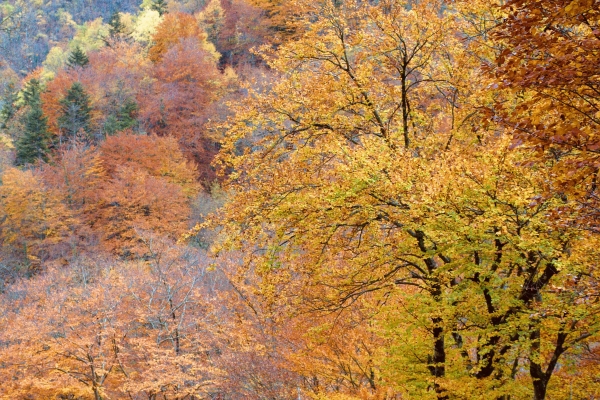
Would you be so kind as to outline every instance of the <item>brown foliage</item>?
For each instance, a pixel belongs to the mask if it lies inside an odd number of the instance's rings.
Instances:
[[[501,120],[513,130],[515,145],[525,144],[536,150],[538,158],[552,164],[555,178],[551,183],[548,191],[577,199],[582,205],[574,217],[576,222],[591,229],[598,230],[599,226],[597,222],[599,202],[597,190],[597,179],[600,162],[600,82],[596,67],[600,62],[600,11],[596,0],[560,0],[540,1],[510,0],[504,7],[509,14],[496,31],[496,39],[506,47],[496,61],[495,76],[500,86],[518,93],[516,100],[499,106]]]
[[[139,231],[155,231],[175,239],[186,230],[190,213],[190,198],[198,192],[197,177],[193,168],[180,152],[176,141],[170,137],[141,136],[122,134],[107,139],[100,147],[100,156],[107,173],[107,180],[103,185],[97,219],[92,225],[101,232],[105,244],[111,250],[126,255],[144,255],[144,249],[140,242]]]

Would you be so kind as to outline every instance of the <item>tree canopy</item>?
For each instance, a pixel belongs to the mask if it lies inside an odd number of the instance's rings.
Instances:
[[[99,12],[59,8],[54,0],[41,4],[27,1],[0,5],[0,237],[0,397],[10,399],[302,399],[325,400],[594,399],[600,396],[600,305],[598,208],[598,87],[599,3],[592,0],[416,0],[346,1],[176,0],[92,4]]]

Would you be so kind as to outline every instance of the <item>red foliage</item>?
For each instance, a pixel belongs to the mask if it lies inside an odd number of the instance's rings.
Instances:
[[[140,114],[148,130],[158,134],[177,138],[182,149],[186,155],[197,163],[201,181],[211,181],[215,179],[215,174],[210,165],[217,150],[214,142],[206,135],[204,125],[211,116],[211,106],[222,94],[225,79],[218,69],[212,55],[203,48],[199,40],[195,38],[185,38],[166,51],[161,61],[154,66],[154,82],[150,92],[142,99]]]

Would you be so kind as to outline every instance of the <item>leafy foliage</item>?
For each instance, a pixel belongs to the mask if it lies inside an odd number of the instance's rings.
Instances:
[[[495,34],[507,46],[496,60],[498,68],[494,70],[498,81],[512,91],[524,91],[513,107],[499,107],[501,119],[514,131],[514,145],[523,144],[536,150],[537,158],[552,163],[555,174],[550,190],[577,199],[580,203],[573,216],[575,221],[591,229],[597,229],[595,216],[597,205],[596,181],[599,140],[598,135],[598,108],[600,104],[598,75],[592,66],[598,63],[600,13],[595,1],[555,1],[543,2],[509,1],[505,7],[510,13]]]
[[[0,6],[0,45],[12,50],[0,52],[0,305],[0,398],[269,399],[367,400],[401,398],[436,399],[591,399],[598,395],[599,285],[598,262],[597,127],[598,4],[592,0],[510,1],[384,0],[380,1],[144,0],[141,5],[101,3],[97,13],[85,13],[73,2],[69,12],[56,11],[56,1],[33,4],[26,0]]]

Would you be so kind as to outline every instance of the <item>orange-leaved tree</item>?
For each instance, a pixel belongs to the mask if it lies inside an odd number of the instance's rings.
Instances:
[[[70,236],[74,233],[73,228],[78,223],[74,215],[64,203],[64,193],[45,185],[38,171],[30,170],[22,171],[14,168],[10,168],[3,172],[0,190],[0,210],[2,221],[0,225],[0,236],[4,255],[17,254],[24,263],[34,269],[38,268],[43,260],[58,252],[68,251],[68,244]]]
[[[163,136],[171,136],[177,138],[184,153],[199,166],[200,178],[205,181],[212,181],[215,177],[210,164],[216,152],[215,139],[208,134],[205,124],[213,116],[214,110],[213,105],[229,91],[234,77],[218,71],[216,59],[204,47],[200,38],[193,37],[182,37],[162,54],[160,61],[155,64],[153,70],[153,83],[144,99],[141,99],[141,117],[147,130]]]
[[[177,44],[180,40],[190,38],[197,39],[204,50],[208,51],[211,57],[216,61],[218,56],[213,45],[207,41],[207,35],[200,27],[199,23],[193,15],[179,12],[177,13],[171,13],[167,14],[161,23],[157,28],[156,32],[152,38],[154,45],[149,49],[148,57],[151,61],[156,62],[160,61],[166,52],[172,47]]]
[[[578,206],[559,216],[560,220],[576,223],[587,229],[598,230],[598,191],[597,187],[600,146],[600,79],[595,66],[600,62],[600,9],[596,0],[555,0],[539,2],[520,0],[510,0],[503,7],[509,15],[494,31],[495,39],[505,47],[490,72],[495,76],[498,86],[516,94],[514,101],[498,104],[498,116],[513,132],[515,146],[522,145],[536,149],[536,159],[550,166],[554,170],[547,194],[559,193],[578,202]]]
[[[105,245],[112,251],[120,252],[125,255],[144,255],[145,248],[140,241],[139,231],[154,231],[175,239],[187,228],[191,199],[199,190],[195,168],[185,158],[179,149],[175,138],[124,134],[109,137],[100,147],[100,157],[107,175],[107,181],[102,185],[101,203],[96,213],[96,220],[92,222],[92,226],[101,232]]]
[[[212,337],[209,326],[198,321],[208,321],[210,276],[205,274],[206,262],[202,255],[159,240],[155,237],[147,237],[151,262],[119,263],[98,259],[80,258],[66,268],[51,268],[32,279],[17,282],[5,291],[0,298],[4,312],[0,324],[5,333],[0,354],[0,374],[4,383],[0,389],[0,397],[18,399],[33,396],[43,398],[132,398],[137,399],[158,397],[182,398],[206,395],[214,391],[214,382],[221,376],[210,357],[218,357],[210,345]]]

